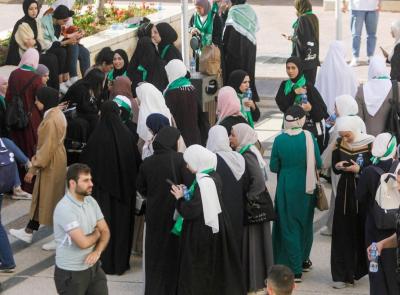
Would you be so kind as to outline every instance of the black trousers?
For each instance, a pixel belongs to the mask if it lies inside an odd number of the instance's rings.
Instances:
[[[63,295],[108,295],[107,279],[105,274],[101,267],[101,263],[97,262],[94,266],[86,270],[80,271],[69,271],[61,269],[56,266],[55,268],[54,277],[56,287],[58,294]]]
[[[313,85],[315,84],[317,72],[317,67],[314,68],[305,70],[303,70],[303,73],[307,81]]]
[[[65,47],[60,47],[51,47],[46,53],[52,54],[56,56],[57,58],[58,68],[59,70],[59,74],[64,74],[69,72],[68,68],[67,57],[67,48]]]

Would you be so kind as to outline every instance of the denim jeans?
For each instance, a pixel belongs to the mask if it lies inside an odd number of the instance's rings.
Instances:
[[[15,262],[13,256],[11,247],[8,238],[7,234],[2,224],[1,219],[1,207],[3,195],[1,193],[0,195],[0,261],[2,266],[7,267],[11,267],[15,266]]]
[[[25,165],[27,164],[29,160],[19,147],[11,140],[7,138],[3,137],[1,139],[8,150],[13,153],[18,164]],[[19,177],[19,174],[17,165],[15,165],[15,172],[14,187],[17,187],[21,185],[21,181]]]
[[[373,57],[375,49],[377,37],[376,36],[379,13],[376,11],[369,11],[351,10],[351,25],[352,39],[353,37],[352,44],[352,49],[353,57],[359,58],[360,46],[363,25],[365,24],[367,35],[367,57]]]
[[[77,61],[79,60],[80,65],[80,69],[82,76],[83,76],[86,71],[90,66],[90,54],[87,48],[80,44],[75,44],[77,45],[69,45],[68,48],[68,55],[69,71],[70,77],[74,77],[78,76],[77,71]]]

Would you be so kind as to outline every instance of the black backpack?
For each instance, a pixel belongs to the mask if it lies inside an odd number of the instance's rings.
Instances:
[[[11,101],[7,105],[5,117],[6,126],[12,130],[20,130],[24,129],[28,126],[32,110],[34,105],[34,101],[33,101],[27,113],[24,108],[23,97],[27,88],[31,85],[34,80],[40,76],[34,75],[28,82],[21,90],[20,92],[14,91],[14,95]]]

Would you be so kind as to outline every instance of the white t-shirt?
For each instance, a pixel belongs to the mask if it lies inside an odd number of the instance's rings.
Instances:
[[[369,11],[373,11],[376,10],[377,6],[378,6],[379,0],[350,0],[350,9],[353,10]]]

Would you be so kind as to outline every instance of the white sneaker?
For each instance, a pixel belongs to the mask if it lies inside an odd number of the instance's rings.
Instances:
[[[325,226],[321,228],[320,233],[321,235],[326,236],[332,236],[332,231],[326,226]]]
[[[59,90],[62,94],[66,94],[68,90],[68,88],[65,82],[61,83],[60,82]]]
[[[335,289],[343,289],[348,287],[352,287],[353,285],[354,284],[343,282],[334,282],[332,286]]]
[[[351,68],[352,67],[356,67],[360,65],[360,62],[358,58],[353,57],[353,58],[350,63]]]
[[[17,187],[19,188],[14,188],[13,193],[11,197],[14,200],[32,200],[32,195],[22,190],[21,187]]]
[[[32,243],[32,239],[33,235],[32,233],[27,233],[25,230],[25,228],[20,228],[22,229],[10,229],[9,232],[11,235],[18,239],[23,241],[27,243]]]
[[[71,78],[70,79],[63,83],[65,83],[65,84],[68,88],[72,86],[78,79],[78,77],[76,76]]]
[[[48,251],[52,251],[56,250],[57,246],[57,244],[55,240],[50,241],[49,243],[43,244],[41,248],[42,248],[42,250]]]

